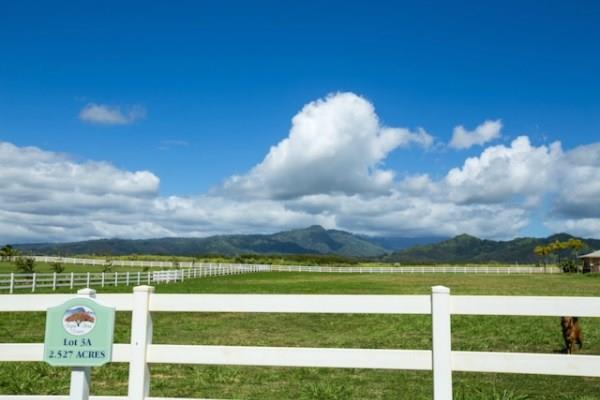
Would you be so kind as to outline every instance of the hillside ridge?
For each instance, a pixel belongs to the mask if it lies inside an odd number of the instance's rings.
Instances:
[[[201,238],[103,239],[66,243],[49,243],[19,244],[13,246],[26,253],[45,255],[101,255],[105,256],[144,255],[192,256],[209,255],[237,256],[246,254],[317,255],[333,255],[349,258],[394,263],[495,263],[532,263],[539,261],[533,253],[534,247],[557,241],[564,241],[571,238],[580,239],[588,246],[579,253],[600,249],[600,240],[579,238],[566,233],[557,233],[546,238],[518,237],[511,240],[499,241],[478,238],[468,234],[461,234],[452,238],[426,237],[421,238],[371,237],[334,229],[329,230],[317,225],[301,229],[295,229],[268,234],[252,234],[220,235]]]
[[[279,232],[271,234],[221,235],[199,238],[175,238],[137,239],[103,239],[66,243],[50,243],[18,244],[13,246],[23,252],[47,255],[75,255],[88,254],[116,256],[138,254],[193,256],[207,254],[214,254],[228,256],[235,256],[243,254],[312,254],[335,255],[351,258],[377,257],[386,254],[389,250],[361,236],[339,230],[328,230],[316,224],[307,228]]]
[[[557,233],[544,238],[520,237],[505,241],[497,241],[486,239],[482,239],[466,234],[462,234],[438,243],[416,246],[391,253],[381,257],[382,261],[400,263],[514,263],[534,263],[541,260],[534,254],[535,246],[544,245],[557,241],[565,241],[572,238],[582,240],[586,246],[578,254],[582,254],[600,248],[600,240],[590,238],[584,239],[565,233]]]

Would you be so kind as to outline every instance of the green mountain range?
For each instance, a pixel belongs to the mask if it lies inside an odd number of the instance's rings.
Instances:
[[[535,255],[533,251],[536,246],[543,245],[557,241],[565,241],[571,238],[582,240],[587,246],[578,253],[584,254],[595,249],[600,249],[600,239],[583,239],[562,233],[543,238],[517,238],[507,241],[501,241],[485,240],[464,234],[435,244],[421,245],[394,252],[382,257],[382,261],[404,263],[490,263],[494,262],[505,263],[534,263],[539,260]],[[563,256],[568,255],[563,252]]]
[[[110,255],[114,256],[138,254],[193,256],[211,254],[229,256],[234,256],[244,254],[320,254],[335,255],[351,258],[380,257],[388,252],[384,247],[363,237],[348,232],[336,230],[327,230],[319,226],[312,226],[308,228],[286,231],[268,235],[253,234],[249,235],[225,235],[202,238],[167,238],[138,240],[118,239],[106,239],[67,243],[22,244],[13,246],[26,253],[63,256],[83,254]]]
[[[368,237],[337,230],[327,230],[319,226],[312,226],[307,228],[285,231],[273,234],[227,235],[214,236],[203,238],[166,238],[137,240],[121,239],[106,239],[67,243],[22,244],[13,246],[28,254],[60,255],[65,256],[86,254],[91,255],[114,256],[140,254],[151,255],[187,256],[212,255],[235,256],[250,254],[313,255],[331,255],[340,256],[350,259],[365,259],[384,262],[409,264],[442,263],[532,263],[538,261],[532,250],[538,245],[543,245],[556,241],[564,241],[576,237],[566,234],[558,234],[545,238],[518,238],[507,241],[498,241],[481,239],[464,234],[445,240],[441,238],[394,238]],[[581,239],[588,245],[580,254],[600,248],[600,239]]]

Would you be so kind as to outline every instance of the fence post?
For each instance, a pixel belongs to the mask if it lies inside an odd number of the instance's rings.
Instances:
[[[104,288],[105,284],[105,274],[103,271],[101,274],[101,287]]]
[[[57,278],[57,274],[55,271],[53,274],[53,285],[52,287],[54,292],[56,289]]]
[[[129,277],[130,279],[130,274],[128,270],[126,273],[126,286],[129,286],[130,281]]]
[[[70,394],[68,399],[75,400],[87,400],[89,399],[91,367],[73,367],[71,371]],[[95,290],[85,288],[77,291],[78,297],[91,298],[95,298],[96,294]]]
[[[70,288],[73,289],[74,283],[74,274],[75,273],[71,272],[70,281]]]
[[[73,367],[71,371],[70,394],[69,399],[78,400],[89,400],[90,382],[90,367]]]
[[[87,272],[86,283],[86,287],[89,288],[90,286],[90,272]]]
[[[141,273],[139,270],[137,273],[137,285],[139,286],[141,283]]]
[[[129,368],[128,400],[145,400],[149,393],[149,389],[150,375],[147,363],[147,348],[152,340],[152,321],[149,306],[150,297],[154,291],[154,287],[148,286],[138,286],[133,288],[133,300],[131,342],[131,348],[130,352],[131,358]]]
[[[432,360],[434,389],[433,400],[452,400],[452,374],[451,351],[451,326],[450,303],[450,292],[449,288],[442,286],[434,286],[432,289],[431,304],[432,318]]]
[[[36,275],[37,277],[36,273],[33,273],[32,282],[32,292],[35,292],[36,286]]]
[[[117,286],[118,284],[118,272],[115,272],[114,275],[115,279],[114,280],[114,286]]]
[[[14,273],[11,273],[10,276],[10,284],[9,293],[12,294],[13,294],[14,290]]]

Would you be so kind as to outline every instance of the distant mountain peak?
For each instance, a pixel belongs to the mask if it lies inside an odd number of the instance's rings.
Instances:
[[[565,232],[559,232],[561,233],[557,233],[553,234],[546,239],[549,241],[553,241],[558,240],[560,241],[567,240],[575,237]]]
[[[463,240],[477,241],[481,241],[481,239],[474,236],[470,235],[466,233],[462,233],[462,234],[455,236],[454,238],[448,239],[449,241],[454,240],[465,241]]]

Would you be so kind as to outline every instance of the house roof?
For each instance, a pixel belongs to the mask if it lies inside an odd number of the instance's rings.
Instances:
[[[578,258],[600,258],[600,250],[599,250],[591,253],[579,256]]]

